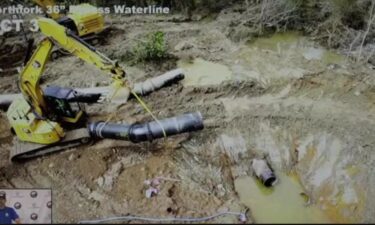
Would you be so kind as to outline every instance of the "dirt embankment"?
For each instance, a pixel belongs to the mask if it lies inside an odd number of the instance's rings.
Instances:
[[[165,141],[158,141],[138,145],[110,140],[99,141],[93,146],[81,147],[19,165],[7,163],[12,138],[3,113],[0,140],[1,152],[0,187],[52,187],[54,196],[54,222],[77,222],[84,219],[91,219],[129,214],[157,216],[197,217],[212,214],[221,210],[236,211],[246,209],[236,192],[235,181],[241,175],[251,175],[250,160],[255,156],[266,156],[278,173],[295,172],[310,199],[310,203],[320,208],[333,221],[373,222],[372,211],[375,201],[375,193],[371,187],[375,183],[373,170],[375,159],[371,153],[374,148],[375,79],[371,70],[365,66],[358,66],[329,55],[327,60],[317,44],[300,40],[285,47],[281,44],[290,41],[285,39],[259,42],[253,45],[235,41],[232,36],[233,29],[243,38],[247,29],[242,30],[232,23],[233,19],[241,17],[241,13],[235,10],[223,12],[214,18],[185,22],[185,16],[108,18],[115,28],[106,45],[99,47],[102,52],[116,59],[126,59],[136,42],[149,32],[160,30],[165,32],[169,47],[168,52],[175,56],[160,62],[150,62],[130,66],[124,61],[119,62],[126,68],[131,79],[137,82],[183,65],[179,60],[193,62],[196,58],[225,66],[230,73],[230,78],[219,84],[205,85],[179,83],[161,90],[143,98],[159,118],[163,118],[197,110],[208,120],[215,121],[215,125],[200,132],[173,137]],[[110,78],[73,57],[63,57],[49,64],[42,84],[56,84],[72,87],[85,87],[108,84]],[[112,120],[131,122],[152,120],[134,99],[118,110]],[[150,199],[145,197],[145,180],[160,176],[174,179],[162,181],[160,194]],[[87,107],[92,120],[105,120],[111,114],[108,103]],[[14,92],[17,75],[1,77],[0,88],[6,92]],[[214,220],[218,222],[237,222],[237,218],[230,217]],[[220,72],[210,63],[213,72],[209,75],[214,77]],[[256,222],[257,215],[251,215]]]

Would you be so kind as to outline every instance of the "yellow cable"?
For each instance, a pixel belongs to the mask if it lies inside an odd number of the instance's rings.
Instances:
[[[159,125],[161,128],[163,132],[164,138],[168,138],[167,137],[166,133],[162,125],[158,119],[156,117],[151,111],[146,104],[132,89],[131,92],[135,97],[141,105],[152,117]]]

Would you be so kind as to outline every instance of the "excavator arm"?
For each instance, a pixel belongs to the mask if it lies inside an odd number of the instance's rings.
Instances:
[[[23,95],[25,99],[30,105],[33,109],[34,113],[41,118],[46,114],[47,108],[43,95],[43,91],[41,89],[39,84],[40,78],[42,74],[53,47],[53,43],[47,38],[42,40],[39,45],[35,52],[29,60],[21,74],[20,79],[20,88]]]
[[[43,73],[50,54],[53,47],[53,42],[49,39],[45,37],[39,44],[35,52],[34,52],[26,65],[20,75],[19,86],[23,95],[23,98],[14,99],[7,112],[7,116],[13,130],[17,135],[20,140],[25,141],[44,144],[49,144],[57,142],[66,135],[59,123],[51,121],[47,118],[49,114],[49,109],[42,89],[39,84],[40,78]]]

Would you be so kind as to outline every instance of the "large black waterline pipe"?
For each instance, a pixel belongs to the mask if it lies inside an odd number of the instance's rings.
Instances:
[[[155,121],[139,124],[119,124],[100,122],[95,122],[88,125],[89,132],[92,137],[108,139],[115,139],[129,141],[136,143],[155,140],[164,137],[164,132],[167,137],[173,135],[201,130],[204,128],[203,120],[202,116],[200,112],[195,112],[161,120],[159,122]]]

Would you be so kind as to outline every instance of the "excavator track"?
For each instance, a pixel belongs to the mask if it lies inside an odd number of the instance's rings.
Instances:
[[[78,146],[88,144],[92,141],[92,139],[88,132],[88,131],[86,128],[84,128],[73,130],[67,132],[65,138],[57,144],[50,145],[46,145],[31,143],[22,142],[15,138],[14,141],[14,146],[11,151],[10,158],[12,162],[20,162],[28,160],[34,158],[46,155],[64,150]]]

